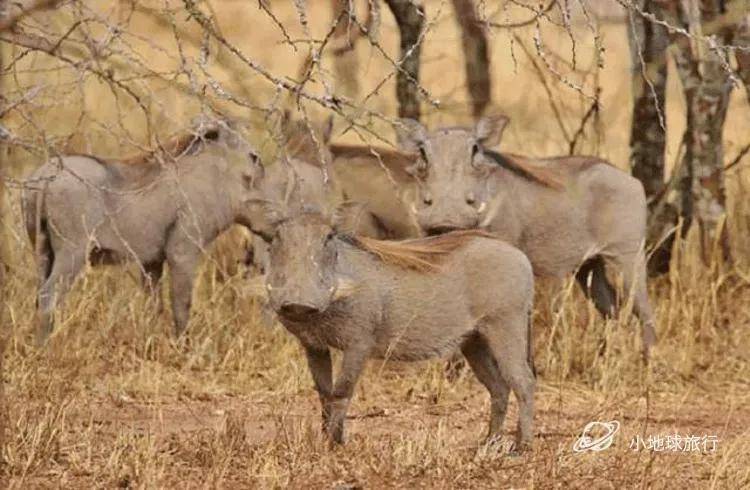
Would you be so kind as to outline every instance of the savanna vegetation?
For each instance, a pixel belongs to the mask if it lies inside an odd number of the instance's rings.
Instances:
[[[371,0],[355,4],[333,1],[69,1],[3,2],[1,29],[0,169],[2,173],[0,483],[3,488],[415,488],[677,488],[744,488],[750,484],[750,224],[748,153],[750,141],[748,1],[504,1],[500,2]],[[658,339],[648,364],[641,359],[639,326],[626,303],[620,317],[603,320],[572,279],[538,283],[533,328],[537,385],[534,448],[518,457],[482,444],[489,402],[485,391],[467,370],[449,380],[443,360],[412,364],[372,361],[358,386],[348,422],[350,438],[345,446],[331,446],[320,431],[319,406],[302,352],[294,338],[266,317],[247,285],[252,271],[241,265],[249,235],[235,227],[209,249],[196,288],[187,337],[175,340],[169,309],[161,311],[140,284],[136,266],[93,268],[78,280],[58,315],[57,328],[45,347],[36,347],[36,264],[21,216],[20,195],[25,176],[54,155],[69,153],[122,157],[157,147],[202,112],[214,111],[245,123],[245,136],[270,166],[283,147],[278,128],[285,110],[314,124],[335,113],[333,141],[382,146],[396,145],[392,125],[397,116],[419,117],[428,126],[467,124],[491,108],[511,117],[500,149],[533,156],[592,154],[634,171],[646,188],[652,218],[649,248],[656,260],[649,283]],[[615,420],[621,424],[610,448],[600,452],[577,453],[571,448],[587,423]],[[676,435],[717,437],[717,447],[647,449],[632,442]],[[510,434],[517,407],[512,399],[505,431]]]

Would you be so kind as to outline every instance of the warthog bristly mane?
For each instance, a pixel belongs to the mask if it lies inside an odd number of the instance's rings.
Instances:
[[[497,237],[485,231],[473,229],[456,231],[429,237],[396,241],[380,240],[359,236],[348,236],[347,240],[357,247],[378,257],[382,262],[404,268],[425,272],[437,270],[444,259],[476,237],[481,237],[497,239]]]
[[[561,176],[556,175],[552,170],[539,167],[527,162],[526,158],[519,155],[509,154],[503,154],[493,151],[485,151],[485,155],[500,166],[509,170],[529,180],[544,186],[558,190],[564,188]]]

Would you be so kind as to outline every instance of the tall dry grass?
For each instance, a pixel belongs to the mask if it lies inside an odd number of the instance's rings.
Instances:
[[[750,485],[750,370],[750,273],[746,243],[750,235],[746,172],[741,165],[728,181],[731,196],[729,220],[738,260],[734,266],[702,263],[692,234],[677,246],[673,272],[650,283],[660,341],[647,368],[639,359],[638,323],[625,313],[618,320],[603,321],[572,282],[540,285],[534,319],[534,343],[539,380],[535,449],[517,459],[478,444],[484,434],[489,403],[482,387],[468,374],[448,383],[440,361],[410,364],[372,362],[357,390],[350,423],[351,439],[345,447],[331,449],[320,434],[317,402],[302,354],[291,336],[278,327],[263,327],[257,303],[244,295],[242,271],[222,282],[215,272],[225,258],[209,259],[198,282],[188,343],[172,340],[169,314],[159,315],[137,283],[134,270],[119,268],[93,269],[80,279],[59,314],[58,328],[46,350],[33,347],[36,269],[21,226],[16,189],[8,193],[11,267],[2,286],[5,405],[6,428],[0,449],[0,484],[12,488],[384,487],[657,487],[741,488]],[[146,139],[140,114],[126,98],[116,101],[107,87],[91,79],[78,86],[72,74],[33,54],[19,62],[19,74],[2,82],[18,90],[43,81],[39,102],[26,113],[40,128],[76,149],[117,155],[133,149],[121,132],[127,128],[140,143]],[[516,45],[514,63],[507,34],[499,33],[491,40],[495,101],[513,120],[503,144],[507,149],[540,155],[564,152],[568,147],[551,115],[550,103],[534,72]],[[597,134],[588,133],[581,151],[598,153],[625,167],[629,126],[628,56],[624,25],[603,26],[607,62],[600,76],[603,106]],[[443,110],[428,110],[426,119],[434,125],[468,121],[458,35],[447,4],[428,2],[428,14],[436,20],[424,49],[424,83],[443,103]],[[280,43],[280,32],[259,12],[238,1],[215,4],[223,32],[275,73],[294,75],[303,55]],[[717,435],[721,442],[715,454],[635,451],[628,446],[635,434]],[[138,13],[130,26],[148,39],[133,43],[154,66],[169,66],[174,46],[168,32]],[[623,425],[612,447],[603,453],[575,454],[570,448],[586,422],[615,419]],[[153,114],[162,129],[175,128],[198,107],[154,82]],[[738,92],[733,101],[724,135],[729,155],[746,141],[748,107]],[[667,116],[670,135],[669,159],[675,158],[684,115],[677,82],[672,76]],[[362,94],[376,85],[390,67],[374,50],[360,49]],[[587,104],[549,77],[567,128],[574,128]],[[240,77],[256,102],[267,102],[274,92],[248,71]],[[371,108],[395,114],[392,80],[369,103]],[[260,115],[233,109],[255,123],[254,139],[261,148],[271,147]],[[294,9],[274,5],[274,11],[294,36],[301,33]],[[545,28],[544,39],[562,53],[569,53],[569,38],[562,32]],[[579,25],[578,59],[591,60],[591,36]],[[382,44],[391,54],[397,51],[392,19],[385,17]],[[309,13],[315,30],[327,22],[325,3],[313,3]],[[16,173],[40,163],[38,158],[13,150]],[[35,135],[16,113],[8,123],[21,134]],[[228,73],[213,65],[219,79],[240,91]],[[65,13],[51,19],[55,28],[65,29]],[[506,430],[516,415],[513,400]],[[353,134],[338,137],[355,142]]]

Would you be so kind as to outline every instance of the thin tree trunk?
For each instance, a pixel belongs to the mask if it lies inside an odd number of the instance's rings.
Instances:
[[[355,47],[360,31],[359,27],[354,21],[356,13],[351,10],[355,7],[351,0],[331,0],[332,6],[333,19],[339,19],[333,34],[334,47],[333,52],[333,61],[336,83],[339,87],[337,91],[348,97],[354,99],[359,95],[358,71],[358,59]]]
[[[700,227],[701,242],[704,260],[708,261],[713,245],[716,241],[720,244],[724,259],[731,260],[727,226],[721,226],[726,216],[726,196],[724,182],[724,161],[722,135],[732,85],[722,57],[726,57],[726,51],[714,51],[698,44],[692,45],[685,42],[676,44],[675,59],[682,82],[685,95],[687,111],[687,126],[684,136],[685,152],[683,163],[686,169],[683,190],[683,207],[682,212],[687,227],[694,218]],[[702,1],[700,7],[688,12],[682,9],[682,15],[689,25],[695,26],[715,18],[720,12],[720,0]],[[725,32],[721,42],[725,44],[727,36]]]
[[[401,53],[400,62],[401,68],[397,74],[397,98],[399,105],[399,116],[419,120],[421,114],[418,89],[421,51],[420,38],[424,23],[424,9],[422,5],[417,3],[417,0],[385,0],[396,20],[400,34],[400,49]]]
[[[486,31],[482,25],[475,6],[473,0],[452,0],[456,18],[462,30],[462,41],[468,90],[472,100],[473,116],[478,119],[491,101],[491,85],[490,64]]]
[[[735,55],[738,67],[738,74],[745,88],[749,103],[750,101],[750,14],[748,14],[740,25],[738,26],[733,44],[745,48],[745,50],[739,49],[735,51]]]
[[[665,110],[667,75],[667,48],[669,44],[669,34],[665,27],[649,21],[631,11],[628,29],[631,53],[633,108],[630,143],[631,154],[630,161],[633,176],[642,182],[649,204],[648,243],[656,247],[652,253],[648,268],[651,274],[666,273],[669,269],[674,235],[673,231],[678,219],[677,205],[667,200],[670,196],[665,187],[666,114]],[[637,7],[662,19],[664,15],[657,3],[652,0],[638,0]]]

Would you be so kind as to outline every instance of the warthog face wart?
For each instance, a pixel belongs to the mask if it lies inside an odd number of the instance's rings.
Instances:
[[[507,120],[504,116],[492,116],[481,119],[475,128],[443,128],[430,133],[417,121],[405,120],[398,130],[399,142],[403,149],[417,155],[416,161],[408,170],[418,183],[416,192],[413,198],[412,210],[421,229],[431,235],[459,229],[475,228],[481,225],[488,210],[490,198],[496,196],[495,190],[490,188],[489,174],[495,170],[496,165],[484,157],[484,149],[498,144]]]

